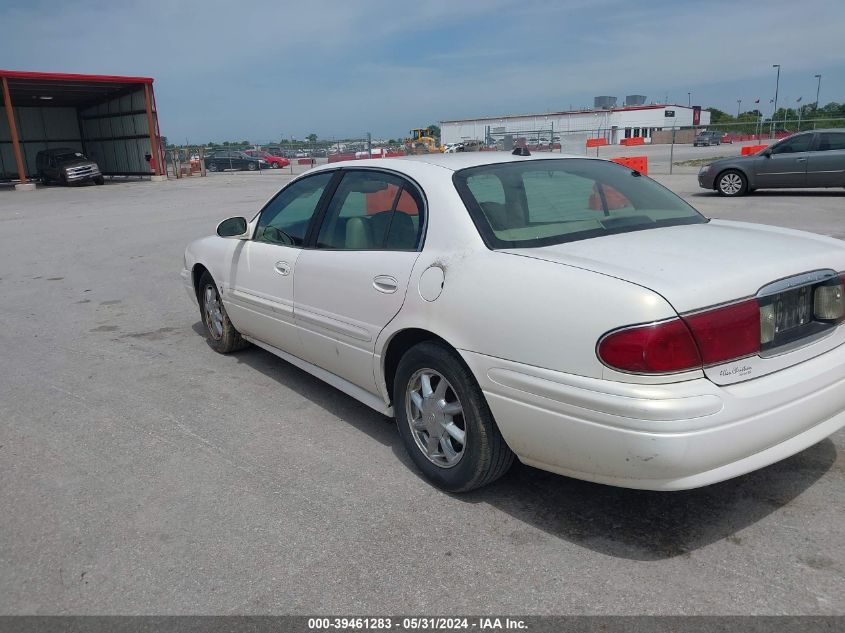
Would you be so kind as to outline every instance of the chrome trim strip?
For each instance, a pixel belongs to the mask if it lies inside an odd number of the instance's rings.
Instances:
[[[775,294],[828,280],[833,277],[837,276],[836,272],[830,269],[823,269],[809,272],[781,279],[771,283],[761,288],[756,295],[757,298],[767,297]]]

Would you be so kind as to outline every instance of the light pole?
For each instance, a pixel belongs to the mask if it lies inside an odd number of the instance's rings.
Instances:
[[[776,91],[774,101],[774,108],[772,118],[771,130],[771,134],[772,138],[774,137],[775,121],[775,117],[777,110],[777,104],[779,85],[780,64],[773,64],[772,67],[777,68]]]
[[[688,92],[688,107],[692,106],[691,105],[691,94],[692,93]]]
[[[815,119],[817,118],[817,113],[820,107],[819,98],[821,78],[822,76],[821,74],[817,74],[813,76],[818,80],[815,106],[815,110],[813,118],[814,118],[813,123],[813,129],[815,129],[816,125]]]
[[[737,115],[737,119],[739,119],[740,115],[741,108],[741,104],[742,100],[740,99],[737,100],[738,106]]]

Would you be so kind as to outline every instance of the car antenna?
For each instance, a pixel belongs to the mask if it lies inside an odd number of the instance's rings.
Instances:
[[[518,146],[512,151],[512,155],[519,156],[531,156],[530,152],[527,147],[522,146]]]

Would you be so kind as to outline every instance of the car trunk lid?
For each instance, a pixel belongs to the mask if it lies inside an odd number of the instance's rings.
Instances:
[[[782,228],[719,220],[712,220],[706,224],[678,226],[631,232],[537,248],[504,249],[509,254],[536,258],[593,271],[643,286],[663,296],[680,315],[754,296],[775,282],[813,271],[845,271],[845,247],[840,240]],[[832,335],[808,337],[804,346],[800,340],[765,359],[766,354],[705,369],[706,375],[721,385],[759,376],[822,353],[841,342],[843,328],[829,328]],[[791,316],[783,315],[788,325]],[[793,312],[800,308],[787,306]]]

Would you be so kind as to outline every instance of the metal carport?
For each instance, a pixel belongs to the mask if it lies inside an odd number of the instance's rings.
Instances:
[[[81,151],[97,162],[105,175],[161,175],[163,162],[160,158],[149,164],[144,155],[160,156],[158,120],[152,78],[31,72],[0,70],[0,78],[5,116],[0,116],[0,179],[18,179],[23,184],[36,175],[35,158],[39,150],[58,147],[70,147]]]

